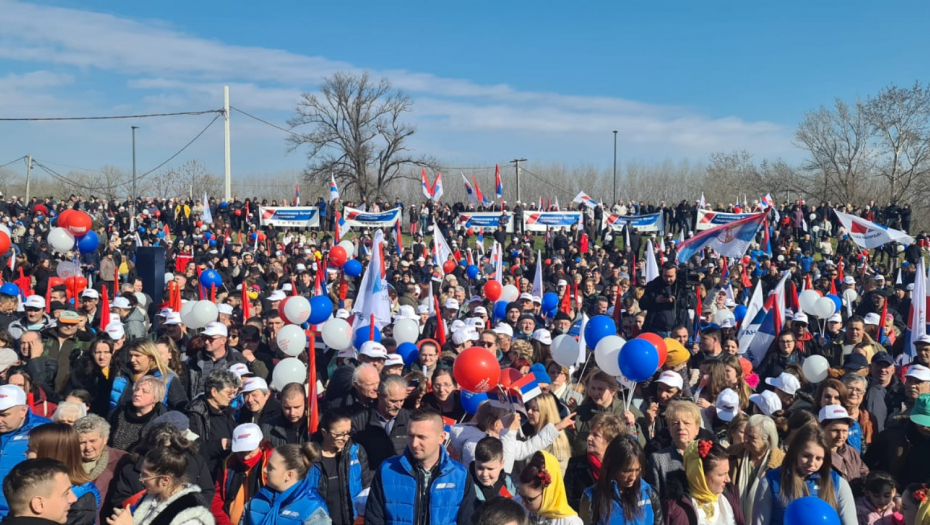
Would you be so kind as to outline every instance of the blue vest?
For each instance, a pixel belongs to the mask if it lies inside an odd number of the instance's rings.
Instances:
[[[306,478],[285,491],[280,493],[266,486],[261,489],[248,503],[243,514],[243,525],[301,525],[310,518],[313,513],[321,509],[328,515],[328,510],[324,501],[318,493],[308,474]]]
[[[111,410],[115,408],[118,405],[123,393],[129,385],[129,378],[123,375],[118,375],[114,380],[110,395],[110,401],[109,405]],[[165,386],[165,395],[163,400],[163,404],[168,405],[168,396],[169,388],[173,379],[177,377],[174,373],[169,372],[169,376]],[[157,378],[162,379],[160,371],[156,370],[152,375]]]
[[[770,525],[782,525],[784,517],[785,507],[779,495],[780,491],[781,472],[782,466],[766,473],[765,477],[769,484],[772,495],[772,507],[770,520],[766,523]],[[805,482],[810,496],[819,496],[819,475],[815,474],[806,479]],[[835,496],[838,499],[839,493],[840,475],[835,471],[831,469],[831,478],[834,486]]]
[[[598,523],[592,525],[649,525],[654,523],[655,517],[650,494],[654,492],[652,488],[646,481],[641,479],[640,482],[640,496],[638,502],[639,507],[643,512],[643,516],[634,518],[632,521],[626,521],[622,507],[620,505],[620,496],[619,489],[615,481],[612,481],[614,496],[611,501],[612,508],[609,520],[601,519]],[[585,489],[584,494],[589,501],[593,502],[593,486]]]
[[[359,445],[354,443],[343,453],[349,455],[348,460],[349,464],[348,473],[348,482],[349,496],[353,501],[362,491],[362,470],[358,455]],[[307,476],[314,487],[320,487],[322,480],[322,470],[319,464],[315,464]],[[355,505],[351,505],[353,515],[353,519],[358,517],[356,512]],[[341,487],[328,487],[328,490],[341,490]]]
[[[385,515],[387,524],[416,523],[417,478],[416,467],[412,465],[409,454],[409,450],[405,450],[404,454],[386,459],[379,468],[384,496]],[[429,490],[429,514],[431,523],[442,524],[455,523],[458,511],[465,493],[468,477],[466,468],[449,457],[445,449],[440,448],[439,473],[431,478]]]
[[[26,460],[30,431],[37,426],[50,422],[49,419],[33,414],[31,410],[27,408],[27,414],[21,427],[14,431],[0,435],[0,484],[18,463]],[[5,497],[0,490],[0,518],[5,517],[10,510]]]
[[[72,490],[77,500],[88,494],[93,494],[96,504],[96,508],[99,509],[101,504],[101,494],[95,485],[92,481],[81,485],[72,486]],[[96,519],[94,523],[98,523]]]
[[[862,430],[861,426],[858,421],[854,421],[853,425],[850,426],[848,436],[847,443],[851,446],[856,450],[858,454],[862,454]]]

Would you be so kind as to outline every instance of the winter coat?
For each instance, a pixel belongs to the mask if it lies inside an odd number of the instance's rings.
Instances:
[[[138,456],[134,454],[125,454],[116,467],[114,478],[108,492],[100,516],[112,516],[113,509],[123,507],[128,499],[145,490],[140,480],[146,449],[137,449]],[[185,475],[186,480],[200,488],[200,494],[205,502],[212,501],[214,493],[214,485],[212,475],[208,470],[204,459],[198,454],[187,454],[188,466]]]
[[[159,525],[163,522],[167,525],[214,525],[215,521],[198,486],[186,484],[184,488],[161,503],[157,502],[154,496],[146,495],[132,511],[134,525]]]
[[[128,316],[122,320],[124,327],[127,341],[139,338],[144,338],[146,334],[145,319],[144,313],[138,308],[133,308]]]
[[[584,492],[595,484],[596,480],[590,463],[587,454],[572,457],[569,459],[567,468],[564,474],[564,485],[568,504],[577,512],[581,513],[581,500]]]
[[[135,415],[135,408],[130,404],[119,407],[113,411],[108,419],[111,426],[110,438],[109,442],[111,447],[130,452],[140,441],[143,427],[154,419],[169,411],[162,403],[157,403],[149,413],[141,417]]]
[[[360,445],[365,448],[369,461],[369,468],[376,470],[386,458],[402,454],[407,444],[407,429],[410,415],[410,411],[402,408],[394,420],[390,434],[388,434],[380,423],[379,416],[375,408],[369,408],[368,410],[357,413],[352,418],[352,424],[353,440]]]
[[[162,401],[170,410],[184,411],[189,402],[180,379],[175,373],[169,371],[165,395]],[[109,406],[111,410],[122,404],[129,402],[132,396],[133,386],[135,382],[130,372],[125,371],[113,379],[113,384],[109,396]],[[161,372],[156,369],[146,374],[162,379]]]
[[[218,525],[236,525],[244,514],[244,508],[248,501],[259,492],[266,482],[265,468],[273,450],[272,446],[264,440],[261,444],[261,451],[257,456],[245,462],[236,454],[229,455],[224,462],[223,467],[216,473],[215,490],[211,505],[211,511]],[[242,508],[233,508],[239,502],[241,493]]]
[[[249,501],[243,514],[243,518],[240,525],[328,525],[332,523],[324,501],[318,493],[311,479],[305,478],[283,492],[277,492],[266,486],[261,489],[258,494]]]
[[[782,467],[768,471],[760,481],[753,507],[753,525],[782,525],[786,506],[779,497],[781,481]],[[840,521],[844,525],[857,525],[857,519],[854,500],[849,484],[834,471],[831,471],[831,476],[834,487]],[[804,480],[809,494],[813,496],[818,495],[819,476],[815,474]]]
[[[350,440],[336,457],[338,474],[338,479],[342,481],[337,488],[329,486],[329,474],[323,470],[323,461],[318,461],[307,477],[316,479],[315,484],[321,497],[326,501],[326,496],[331,490],[338,491],[343,504],[341,509],[329,509],[330,515],[342,512],[342,523],[350,523],[357,518],[353,502],[362,492],[363,488],[370,487],[373,473],[369,470],[367,456],[364,449]]]
[[[918,430],[915,424],[909,420],[903,425],[890,427],[879,434],[864,456],[865,463],[873,470],[882,470],[890,473],[895,481],[899,493],[903,493],[905,487],[912,483],[923,483],[927,481],[927,474],[930,470],[930,438],[923,436]]]
[[[191,402],[187,411],[190,421],[190,431],[198,435],[200,439],[200,452],[207,461],[210,473],[215,472],[217,468],[228,455],[228,447],[232,441],[234,429],[236,425],[231,408],[215,409],[206,401],[205,397],[201,396]],[[222,440],[227,439],[227,447],[223,447]]]
[[[126,453],[122,451],[109,447],[105,447],[93,470],[87,473],[90,477],[100,494],[101,503],[106,500],[112,482],[117,472],[118,465]],[[98,508],[102,509],[102,505],[98,504]],[[106,515],[102,523],[105,523]],[[98,511],[98,522],[100,516]]]
[[[185,387],[188,399],[192,400],[204,393],[204,381],[209,372],[205,373],[205,364],[208,360],[212,362],[212,367],[210,371],[218,369],[227,370],[231,365],[241,363],[249,366],[249,370],[253,372],[253,364],[248,363],[241,353],[230,348],[224,356],[215,362],[204,352],[200,352],[192,358],[186,361],[187,372],[184,377]],[[256,363],[260,361],[255,360]]]
[[[306,418],[303,418],[293,425],[285,419],[283,413],[263,423],[259,424],[265,439],[271,443],[274,448],[286,444],[302,444],[310,441],[310,438]],[[294,437],[289,439],[289,434]]]
[[[658,494],[645,480],[640,480],[640,496],[638,502],[639,507],[642,511],[643,515],[630,521],[625,519],[622,507],[619,502],[620,494],[616,481],[611,482],[614,496],[611,501],[611,511],[609,519],[603,518],[596,523],[592,521],[593,486],[585,489],[581,501],[579,514],[584,523],[594,525],[660,525],[664,523],[661,502]]]
[[[66,525],[95,525],[97,518],[97,510],[101,503],[101,496],[99,491],[93,482],[88,482],[81,485],[72,486],[72,491],[77,499],[71,506],[68,512]]]
[[[50,420],[33,414],[28,408],[26,416],[19,429],[0,435],[0,482],[4,479],[16,465],[27,459],[29,436],[30,431],[37,426],[50,422]],[[5,495],[0,490],[0,519],[8,514],[9,509]]]

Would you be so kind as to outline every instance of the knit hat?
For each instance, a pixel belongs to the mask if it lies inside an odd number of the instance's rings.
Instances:
[[[690,353],[679,341],[669,338],[665,339],[667,350],[667,357],[665,363],[665,368],[674,368],[688,361],[690,357]]]
[[[530,371],[534,376],[537,382],[538,383],[547,384],[551,384],[552,381],[546,370],[545,366],[541,363],[537,363],[530,366]]]

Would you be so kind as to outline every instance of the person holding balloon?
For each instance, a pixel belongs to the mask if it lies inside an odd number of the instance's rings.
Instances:
[[[760,481],[753,507],[753,525],[800,525],[819,521],[819,516],[808,516],[805,522],[791,522],[786,519],[786,510],[794,501],[810,496],[818,497],[838,514],[841,525],[858,525],[854,498],[848,482],[832,469],[832,458],[824,431],[819,426],[807,425],[798,430],[790,442],[786,455],[781,466],[766,473]]]

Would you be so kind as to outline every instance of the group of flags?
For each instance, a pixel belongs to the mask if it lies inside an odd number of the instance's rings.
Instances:
[[[482,206],[490,206],[494,203],[481,192],[476,176],[472,175],[472,179],[470,183],[464,173],[461,173],[465,190],[470,203]],[[499,165],[496,165],[495,172],[495,186],[496,196],[503,206],[503,190]],[[424,191],[426,191],[427,180],[424,167],[423,171],[424,185]]]
[[[426,172],[426,168],[422,167],[421,177],[422,179],[422,190],[425,197],[435,202],[438,202],[444,193],[442,185],[441,172],[438,171],[434,182],[431,186]]]

